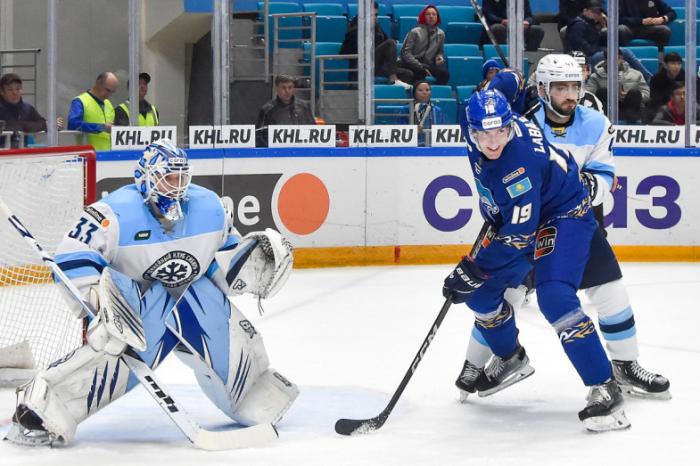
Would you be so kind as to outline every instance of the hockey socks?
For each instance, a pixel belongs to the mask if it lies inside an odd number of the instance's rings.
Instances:
[[[484,314],[475,313],[476,317],[475,325],[495,355],[504,358],[510,356],[514,351],[517,345],[517,335],[518,331],[515,324],[513,308],[507,301],[503,301],[502,305],[495,311],[490,313]]]
[[[608,360],[593,323],[589,317],[584,314],[580,308],[566,314],[552,324],[557,332],[564,350],[586,386],[600,385],[612,377],[611,364]]]

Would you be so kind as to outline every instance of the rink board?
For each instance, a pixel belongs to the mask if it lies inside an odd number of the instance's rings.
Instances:
[[[269,227],[279,230],[298,248],[296,266],[332,266],[339,265],[450,262],[464,254],[481,227],[476,190],[464,150],[460,148],[366,148],[210,149],[190,150],[195,182],[234,199],[236,227],[243,233]],[[700,261],[700,156],[700,150],[672,148],[656,149],[627,147],[615,149],[619,187],[606,201],[606,225],[610,240],[622,261]],[[97,168],[98,197],[132,181],[133,167],[139,152],[99,152]]]

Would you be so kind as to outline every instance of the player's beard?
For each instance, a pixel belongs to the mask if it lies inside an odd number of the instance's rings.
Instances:
[[[570,110],[566,110],[552,102],[552,107],[555,112],[563,116],[571,116],[575,110],[577,102],[576,102],[572,100],[568,100],[564,101],[565,104],[572,103],[573,103]]]

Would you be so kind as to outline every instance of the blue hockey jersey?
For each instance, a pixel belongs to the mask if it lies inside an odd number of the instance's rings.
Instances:
[[[549,144],[536,124],[522,117],[516,117],[513,127],[514,135],[497,160],[488,160],[477,148],[471,139],[467,141],[468,154],[480,200],[480,208],[485,220],[496,227],[498,234],[490,246],[482,250],[496,263],[506,263],[525,253],[532,253],[538,228],[557,218],[584,216],[590,207],[589,200],[580,180],[577,166],[573,157]]]

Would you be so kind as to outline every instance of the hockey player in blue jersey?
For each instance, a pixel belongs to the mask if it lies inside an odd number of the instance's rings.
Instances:
[[[463,132],[468,135],[467,149],[480,200],[480,209],[484,218],[497,232],[487,247],[481,249],[474,260],[465,257],[444,281],[443,294],[456,303],[465,302],[475,313],[475,325],[495,355],[482,388],[487,395],[490,389],[508,385],[533,373],[524,349],[518,342],[515,316],[511,304],[503,298],[507,288],[519,285],[531,268],[535,269],[537,298],[541,310],[557,333],[564,350],[585,385],[590,388],[587,405],[578,415],[588,430],[599,431],[627,428],[629,424],[622,408],[623,400],[620,389],[612,376],[612,370],[593,323],[583,312],[576,294],[590,252],[589,246],[597,227],[590,207],[590,198],[580,178],[575,160],[568,154],[549,145],[536,124],[512,113],[506,98],[499,91],[489,90],[475,93],[459,116]]]
[[[507,99],[514,113],[530,118],[541,106],[541,102],[539,98],[536,86],[527,86],[526,81],[522,73],[518,70],[510,68],[504,68],[494,75],[490,81],[485,85],[484,89],[492,89],[499,90]]]
[[[34,445],[71,442],[78,424],[138,384],[120,357],[125,351],[135,351],[154,369],[172,352],[192,368],[203,392],[226,415],[244,425],[278,422],[299,394],[296,386],[270,367],[261,335],[227,297],[249,292],[262,298],[273,296],[285,282],[292,268],[292,246],[273,230],[249,233],[241,239],[233,225],[232,202],[190,182],[191,174],[187,154],[165,139],[147,146],[135,169],[135,183],[117,190],[88,207],[58,247],[55,260],[98,314],[89,324],[86,343],[37,374],[31,382],[19,389],[16,411],[8,438],[16,443]],[[105,303],[114,302],[105,283],[111,283],[129,320],[118,324],[108,317]],[[67,300],[78,317],[83,310],[74,300]]]
[[[601,113],[577,103],[582,94],[583,77],[577,60],[569,55],[551,54],[542,58],[538,64],[536,76],[544,106],[534,114],[534,119],[543,130],[545,138],[553,145],[572,154],[580,168],[582,177],[587,186],[600,228],[594,237],[591,246],[591,256],[587,264],[580,287],[586,294],[598,315],[598,322],[612,361],[615,378],[625,393],[642,398],[670,399],[670,383],[666,377],[647,370],[636,361],[639,355],[634,316],[618,262],[609,244],[604,238],[602,204],[605,192],[615,190],[615,166],[612,154],[613,131],[609,120]],[[468,347],[465,368],[455,384],[463,391],[462,397],[477,390],[478,380],[491,353],[478,331],[474,331]],[[507,294],[518,311],[524,290],[509,290]]]

